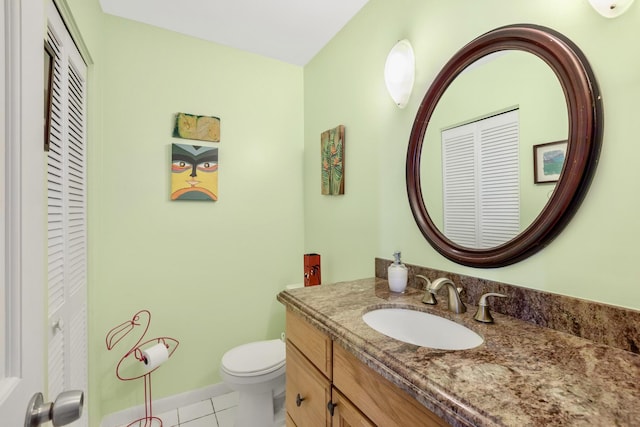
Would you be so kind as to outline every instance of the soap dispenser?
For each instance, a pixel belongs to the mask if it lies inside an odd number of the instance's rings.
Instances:
[[[406,266],[402,264],[400,259],[401,253],[398,251],[393,254],[395,259],[394,263],[388,267],[388,279],[389,287],[392,292],[402,293],[406,290],[408,275],[408,270]]]

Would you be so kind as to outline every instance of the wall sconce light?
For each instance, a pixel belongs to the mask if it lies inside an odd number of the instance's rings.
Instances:
[[[635,0],[589,0],[589,2],[594,9],[603,16],[609,18],[614,18],[621,15],[626,12],[633,2]]]
[[[412,91],[414,83],[415,69],[415,59],[412,47],[408,40],[404,39],[396,43],[388,55],[386,60],[384,73],[386,86],[388,91],[392,98],[399,108],[404,108],[408,101]]]

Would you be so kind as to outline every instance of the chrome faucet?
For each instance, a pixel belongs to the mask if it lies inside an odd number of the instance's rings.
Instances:
[[[448,290],[448,309],[458,314],[466,312],[466,307],[460,298],[460,293],[463,288],[457,288],[451,280],[447,278],[440,278],[432,282],[431,286],[427,288],[427,294],[422,301],[428,304],[436,304],[435,293],[440,290],[444,286],[446,286]],[[431,298],[427,297],[429,293],[433,297]]]

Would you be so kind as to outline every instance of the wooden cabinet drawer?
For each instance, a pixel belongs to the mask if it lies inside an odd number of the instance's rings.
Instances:
[[[299,315],[287,309],[286,320],[286,338],[297,347],[318,369],[324,375],[330,380],[332,379],[332,341],[328,335],[315,328]]]
[[[339,345],[335,345],[333,349],[334,360],[333,369],[333,383],[346,397],[375,424],[381,426],[409,426],[448,427],[447,423],[388,380],[369,368]]]
[[[331,397],[331,388],[329,380],[322,375],[291,343],[287,341],[286,354],[286,401],[285,405],[288,416],[297,427],[331,427],[331,418],[327,409],[327,405]]]

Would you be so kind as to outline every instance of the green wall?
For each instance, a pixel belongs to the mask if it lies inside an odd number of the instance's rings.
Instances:
[[[92,92],[89,104],[89,219],[90,395],[91,425],[97,425],[102,416],[143,403],[142,381],[118,382],[113,372],[118,361],[128,349],[124,343],[107,352],[104,337],[111,328],[128,319],[140,309],[150,309],[153,318],[147,337],[170,336],[181,342],[172,359],[153,374],[153,399],[196,389],[220,382],[218,371],[223,352],[237,345],[255,340],[277,338],[284,329],[284,309],[275,296],[288,284],[302,281],[303,228],[302,173],[303,143],[303,68],[100,13],[96,0],[91,8],[84,0],[69,2],[94,60],[90,75]],[[219,200],[215,202],[170,201],[170,145],[175,142],[219,147]],[[221,140],[219,144],[171,138],[174,118],[177,111],[221,117]]]
[[[375,256],[391,259],[394,250],[400,250],[406,262],[557,293],[639,309],[640,297],[635,249],[640,236],[640,223],[637,219],[640,199],[635,188],[640,176],[637,160],[640,156],[640,147],[636,143],[637,101],[640,97],[640,57],[635,54],[634,42],[640,38],[640,6],[635,5],[623,16],[610,20],[599,16],[586,1],[559,2],[555,1],[460,0],[445,2],[421,0],[371,0],[340,34],[333,39],[305,68],[305,246],[339,259],[323,279],[334,281],[372,275],[372,260]],[[593,183],[579,211],[560,236],[541,252],[515,265],[497,269],[477,269],[460,266],[440,256],[421,235],[413,219],[407,200],[404,168],[409,136],[415,114],[424,94],[438,71],[457,50],[476,37],[494,28],[512,23],[532,23],[547,26],[565,34],[581,48],[591,63],[603,94],[605,119],[603,149]],[[339,122],[346,126],[346,193],[340,201],[324,200],[318,192],[317,142],[319,131]],[[387,53],[396,41],[406,37],[412,42],[416,57],[416,82],[413,94],[406,109],[398,109],[387,94],[383,83],[383,69]],[[321,233],[320,228],[340,223],[340,234]],[[352,247],[361,242],[361,251],[354,257],[344,249],[345,243]],[[338,209],[343,205],[350,205],[346,213]]]
[[[120,355],[103,347],[106,332],[142,307],[150,309],[154,316],[149,336],[172,335],[182,342],[173,359],[154,374],[154,399],[219,382],[219,360],[226,349],[243,342],[277,336],[282,329],[284,311],[274,297],[285,284],[300,281],[303,252],[321,253],[323,283],[373,276],[374,256],[390,258],[394,250],[402,250],[404,261],[553,292],[640,309],[640,287],[636,286],[635,251],[640,229],[636,216],[640,202],[633,188],[640,179],[639,149],[635,143],[636,100],[640,98],[640,56],[629,54],[640,35],[640,5],[614,21],[599,17],[585,1],[461,0],[438,2],[431,0],[372,0],[304,69],[100,13],[97,0],[68,0],[94,60],[90,70],[89,130],[90,406],[93,426],[104,415],[142,403],[142,384],[122,384],[114,380],[113,369]],[[406,195],[404,167],[410,129],[421,98],[439,69],[465,43],[494,27],[521,22],[545,25],[564,33],[582,48],[594,68],[604,99],[606,121],[602,154],[593,184],[577,216],[550,246],[527,260],[506,268],[482,270],[459,266],[438,255],[421,236],[412,218]],[[168,166],[172,116],[179,111],[222,117],[220,152],[220,200],[216,203],[169,202]],[[416,51],[416,85],[407,108],[399,110],[387,95],[382,76],[386,55],[397,40],[407,37]],[[320,196],[320,133],[341,124],[346,126],[346,195]]]

